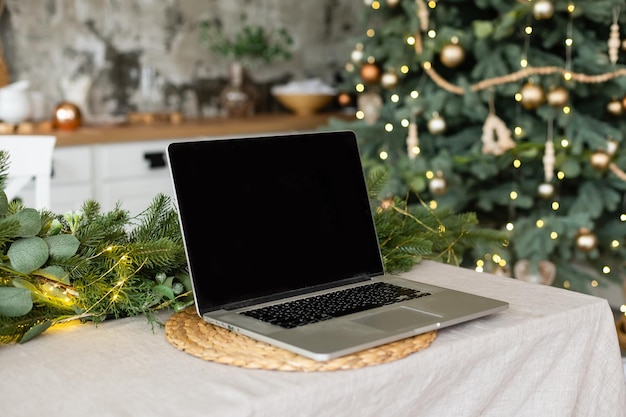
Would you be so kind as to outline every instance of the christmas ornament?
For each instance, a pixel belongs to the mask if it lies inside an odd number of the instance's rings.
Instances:
[[[345,107],[349,106],[352,102],[352,98],[349,93],[345,92],[340,92],[337,97],[337,101],[340,106]]]
[[[552,18],[554,11],[554,6],[552,2],[548,0],[534,0],[532,9],[533,15],[537,20],[543,20]]]
[[[569,92],[566,88],[562,87],[558,87],[550,89],[546,96],[547,102],[551,107],[561,108],[565,106],[569,100]]]
[[[360,74],[361,78],[365,83],[370,84],[375,84],[379,82],[381,75],[381,71],[379,67],[375,64],[371,63],[366,63],[361,67]]]
[[[455,68],[463,62],[465,58],[465,51],[462,46],[457,43],[453,41],[454,42],[444,45],[440,53],[440,59],[443,65],[449,68]]]
[[[481,139],[483,144],[482,151],[483,154],[491,154],[499,156],[503,154],[508,150],[514,148],[516,145],[512,138],[510,129],[508,129],[504,122],[493,113],[490,113],[485,121],[482,130],[482,135]]]
[[[386,2],[387,6],[392,7],[392,8],[397,6],[400,2],[400,0],[386,0]]]
[[[522,105],[525,109],[530,110],[535,109],[541,106],[545,101],[545,94],[543,88],[540,86],[529,82],[523,85],[520,91],[521,97],[522,95],[521,102]]]
[[[427,126],[430,133],[436,135],[444,133],[447,127],[444,118],[439,115],[439,114],[435,112],[432,118],[428,121]]]
[[[595,151],[590,156],[590,163],[593,168],[600,171],[603,171],[607,169],[611,161],[611,157],[608,152],[602,151]]]
[[[399,82],[398,76],[395,72],[394,70],[389,70],[382,75],[381,80],[381,84],[384,88],[389,89],[394,89],[398,84],[398,80]]]
[[[607,153],[612,156],[617,152],[619,145],[617,141],[611,139],[607,141],[607,145],[606,150],[607,148]]]
[[[415,121],[411,121],[408,128],[408,135],[406,141],[408,157],[414,160],[419,152],[419,145],[418,130],[417,125]]]
[[[53,126],[60,130],[74,130],[82,125],[82,115],[80,109],[74,104],[70,102],[60,102],[55,108],[53,114]]]
[[[356,49],[354,49],[351,53],[351,61],[355,64],[359,64],[362,62],[363,56],[362,45],[358,45]]]
[[[624,109],[621,101],[616,99],[613,99],[607,103],[606,108],[608,113],[614,116],[618,116],[622,115]]]
[[[609,38],[607,42],[609,59],[612,64],[616,64],[618,60],[619,50],[621,43],[620,39],[618,19],[619,19],[619,8],[614,8],[613,13],[613,22],[610,27],[610,34]]]
[[[551,198],[554,194],[554,186],[550,183],[545,182],[547,183],[541,183],[538,187],[538,195],[542,198],[546,199]]]
[[[438,174],[438,175],[434,177],[430,180],[428,185],[430,192],[434,195],[442,195],[447,192],[448,186],[446,179],[444,178],[442,174]]]
[[[542,160],[544,167],[544,177],[546,182],[550,182],[552,180],[554,171],[555,157],[554,145],[552,140],[550,139],[546,140],[544,155]]]
[[[531,268],[531,262],[527,259],[523,259],[516,262],[514,266],[514,274],[515,278],[526,282],[548,285],[552,284],[556,275],[556,267],[551,261],[544,260],[537,262],[534,268]]]
[[[363,113],[363,120],[369,125],[373,125],[378,119],[380,115],[380,110],[383,106],[383,102],[381,96],[376,92],[367,92],[359,95],[357,99],[357,104],[358,110]]]
[[[576,246],[580,251],[585,252],[590,252],[594,250],[597,246],[598,241],[596,235],[590,230],[586,228],[581,228],[578,232],[575,238]]]

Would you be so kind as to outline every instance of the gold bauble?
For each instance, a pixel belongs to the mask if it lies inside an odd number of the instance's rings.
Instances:
[[[538,195],[543,198],[547,199],[553,196],[554,192],[554,187],[552,184],[548,183],[543,183],[538,186]]]
[[[548,0],[535,0],[532,8],[533,16],[538,20],[543,20],[552,18],[555,10],[552,2]]]
[[[393,89],[397,86],[399,81],[398,76],[394,71],[389,71],[385,73],[384,73],[381,78],[381,86],[387,89]]]
[[[546,97],[548,104],[553,107],[561,108],[565,106],[569,100],[569,92],[566,88],[562,87],[551,88]]]
[[[432,118],[428,121],[427,125],[428,131],[432,134],[436,135],[441,134],[445,132],[447,127],[444,119],[439,114],[435,113]]]
[[[545,101],[545,94],[543,89],[541,86],[531,83],[527,83],[521,88],[520,93],[522,97],[520,102],[525,109],[530,110],[535,109],[541,106]]]
[[[608,113],[614,116],[618,116],[622,115],[624,109],[621,101],[616,99],[612,99],[614,100],[609,101],[606,106],[606,109]]]
[[[594,169],[602,171],[607,169],[609,165],[611,160],[611,156],[607,152],[601,151],[596,151],[590,155],[590,164]]]
[[[428,185],[430,192],[434,195],[442,195],[447,192],[448,186],[446,179],[442,176],[436,176],[430,180]]]
[[[450,43],[445,45],[442,49],[440,53],[440,59],[443,65],[449,68],[455,68],[461,64],[465,58],[465,51],[462,46],[456,43]]]
[[[578,232],[575,239],[576,245],[579,250],[583,252],[590,252],[594,250],[597,246],[598,241],[596,235],[590,230],[586,228],[581,228]]]
[[[371,63],[366,63],[361,67],[360,74],[361,78],[365,83],[370,84],[374,84],[378,83],[381,77],[381,71],[379,67],[375,64]]]
[[[82,125],[82,114],[78,106],[70,102],[65,101],[58,104],[55,108],[53,114],[53,125],[56,129],[63,130],[74,130],[78,128]]]

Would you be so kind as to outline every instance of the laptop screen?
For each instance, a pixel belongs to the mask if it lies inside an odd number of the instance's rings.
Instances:
[[[354,132],[342,131],[263,137],[184,142],[168,145],[168,156],[196,301],[201,313],[224,305],[271,297],[277,294],[326,285],[333,282],[364,275],[375,276],[383,273],[383,265]]]

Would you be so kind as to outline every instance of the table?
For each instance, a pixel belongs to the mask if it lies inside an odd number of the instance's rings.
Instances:
[[[505,300],[511,304],[509,309],[491,316],[442,330],[430,347],[395,362],[352,370],[302,373],[245,369],[204,361],[178,350],[166,341],[162,327],[152,330],[145,317],[114,320],[94,326],[89,324],[54,328],[26,344],[0,347],[0,415],[9,417],[34,416],[151,416],[220,416],[296,416],[370,417],[467,416],[601,416],[626,416],[626,386],[612,313],[606,300],[566,290],[543,286],[428,261],[424,261],[405,275],[410,278]],[[166,320],[172,312],[162,312],[160,318]]]

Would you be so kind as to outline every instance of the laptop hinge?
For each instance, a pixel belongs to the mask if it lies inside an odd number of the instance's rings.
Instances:
[[[221,306],[221,309],[228,310],[233,310],[250,306],[283,299],[291,297],[324,290],[355,283],[371,280],[372,276],[362,275],[361,276],[353,277],[339,281],[335,281],[331,283],[322,284],[295,290],[288,291],[267,296],[259,297]]]

